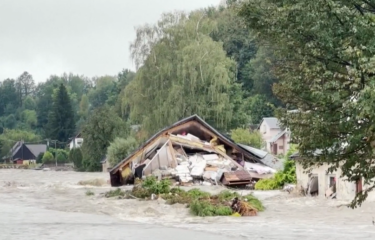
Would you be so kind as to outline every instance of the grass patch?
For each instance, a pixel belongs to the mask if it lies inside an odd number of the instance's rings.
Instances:
[[[222,205],[216,205],[212,204],[208,201],[203,201],[195,200],[190,204],[189,209],[190,207],[190,213],[193,215],[202,217],[213,216],[229,216],[233,214],[233,210],[228,206]]]
[[[85,193],[86,196],[92,196],[96,194],[92,191],[90,189],[89,191],[88,189]]]
[[[105,193],[104,195],[106,198],[121,197],[121,198],[126,196],[127,194],[127,192],[122,190],[119,188],[115,189],[117,190],[111,190]]]

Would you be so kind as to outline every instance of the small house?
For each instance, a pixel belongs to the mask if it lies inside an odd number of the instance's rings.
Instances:
[[[284,155],[288,152],[290,145],[290,132],[288,129],[284,129],[281,127],[278,119],[274,117],[266,117],[268,118],[263,118],[263,119],[258,128],[262,137],[263,141],[264,141],[266,146],[266,150],[274,155],[280,155],[280,154]]]
[[[24,141],[19,141],[14,145],[10,151],[10,154],[8,158],[9,159],[13,160],[13,163],[22,164],[27,164],[27,165],[31,164],[36,163],[36,160],[39,154],[44,154],[47,150],[47,145],[45,144],[29,144],[22,142]]]

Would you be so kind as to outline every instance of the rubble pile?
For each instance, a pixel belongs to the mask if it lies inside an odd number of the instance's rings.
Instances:
[[[173,179],[184,185],[191,183],[198,183],[202,185],[217,185],[221,182],[226,185],[247,185],[252,183],[251,171],[259,175],[263,174],[273,174],[275,170],[260,164],[246,162],[243,160],[234,159],[228,156],[223,144],[217,145],[217,139],[213,138],[210,142],[204,141],[189,133],[184,135],[170,135],[167,141],[151,155],[135,167],[133,172],[137,172],[137,168],[143,173],[142,177],[153,175],[159,179]]]

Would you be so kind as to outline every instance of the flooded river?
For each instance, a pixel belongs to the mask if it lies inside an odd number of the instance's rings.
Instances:
[[[375,216],[375,202],[367,202],[360,208],[354,210],[339,206],[344,203],[336,200],[327,200],[316,198],[295,197],[288,194],[274,191],[270,192],[254,192],[263,202],[267,210],[256,217],[239,218],[233,217],[216,217],[206,218],[192,217],[184,205],[165,205],[162,200],[148,201],[108,199],[99,195],[111,189],[108,183],[98,187],[80,185],[78,182],[83,180],[100,179],[105,183],[109,178],[108,173],[87,173],[21,170],[0,170],[0,238],[9,240],[34,239],[42,240],[49,239],[89,240],[104,239],[139,239],[170,240],[200,239],[204,240],[255,239],[375,239],[375,227],[372,222]],[[205,187],[205,191],[218,192],[223,189],[219,187]],[[85,196],[88,190],[95,192],[94,196]]]

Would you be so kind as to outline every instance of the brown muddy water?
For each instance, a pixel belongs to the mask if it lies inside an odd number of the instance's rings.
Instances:
[[[276,191],[259,192],[254,190],[254,195],[262,200],[267,209],[257,217],[214,217],[206,218],[192,217],[183,205],[165,205],[162,200],[148,201],[109,199],[104,198],[99,195],[109,190],[110,186],[106,184],[100,187],[88,186],[83,186],[77,183],[82,180],[101,179],[105,183],[109,178],[108,173],[87,173],[22,170],[0,170],[0,239],[14,240],[33,239],[44,240],[67,239],[71,240],[128,239],[181,240],[202,239],[206,240],[255,239],[375,239],[375,227],[372,222],[375,217],[375,202],[367,202],[360,208],[354,210],[339,206],[344,203],[336,200],[327,200],[315,198],[298,197]],[[220,187],[201,187],[213,193],[224,189]],[[94,192],[95,196],[89,196],[85,194],[88,189]]]

